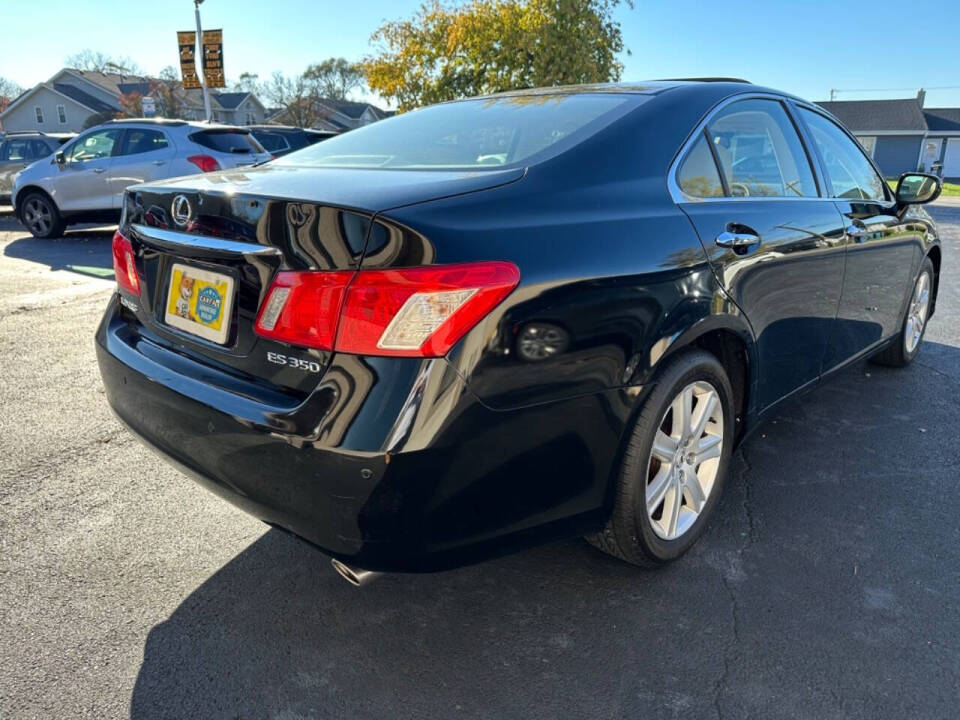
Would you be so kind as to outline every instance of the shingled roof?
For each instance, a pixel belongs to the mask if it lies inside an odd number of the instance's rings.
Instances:
[[[923,110],[929,130],[933,132],[960,132],[960,108],[932,108]]]
[[[906,134],[921,134],[929,130],[922,108],[915,98],[906,99],[821,102],[817,104],[834,115],[853,132],[870,131],[900,131]]]

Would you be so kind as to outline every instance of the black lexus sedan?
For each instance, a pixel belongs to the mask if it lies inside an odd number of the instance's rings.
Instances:
[[[118,287],[95,337],[108,402],[131,430],[198,482],[262,520],[301,536],[335,558],[339,571],[355,584],[375,571],[430,571],[466,564],[562,537],[584,535],[599,548],[636,565],[655,566],[678,558],[702,534],[721,493],[734,447],[781,403],[867,355],[889,365],[907,366],[917,354],[936,302],[941,254],[935,226],[920,205],[940,194],[938,178],[907,173],[893,192],[852,136],[827,112],[801,99],[735,80],[568,87],[509,93],[431,106],[352,131],[261,166],[135,186],[127,191],[113,249]]]

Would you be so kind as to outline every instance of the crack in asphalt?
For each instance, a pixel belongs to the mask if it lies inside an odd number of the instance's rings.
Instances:
[[[728,679],[731,666],[740,643],[741,621],[741,607],[734,586],[727,574],[721,571],[721,580],[730,599],[732,639],[724,650],[722,671],[714,686],[713,706],[718,720],[723,720],[721,701]],[[752,507],[753,499],[750,478],[753,474],[753,465],[750,461],[742,445],[736,453],[743,467],[735,473],[734,477],[743,482],[743,498],[741,505],[746,521],[746,539],[736,550],[737,557],[742,560],[744,553],[756,543],[756,523]]]
[[[915,364],[931,371],[945,378],[954,384],[960,385],[960,379],[957,378],[935,367],[919,361],[915,360]]]
[[[723,709],[720,702],[730,675],[730,668],[740,643],[740,604],[737,598],[737,594],[726,572],[720,571],[720,579],[730,599],[730,622],[732,637],[723,654],[723,669],[713,686],[713,708],[718,720],[723,720]],[[733,477],[741,481],[743,486],[743,500],[740,504],[747,523],[746,541],[737,548],[737,557],[742,559],[744,553],[756,540],[756,527],[751,506],[752,499],[748,475],[753,473],[753,467],[742,446],[736,452],[743,466],[734,473]]]

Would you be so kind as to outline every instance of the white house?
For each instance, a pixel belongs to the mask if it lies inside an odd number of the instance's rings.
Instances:
[[[47,81],[35,86],[14,99],[0,117],[0,122],[6,132],[21,130],[39,130],[51,132],[81,131],[88,117],[95,114],[120,112],[119,97],[122,93],[150,87],[147,78],[76,70],[65,67]]]
[[[122,111],[120,96],[136,93],[142,96],[150,95],[152,81],[148,77],[98,72],[64,68],[48,80],[26,91],[12,101],[5,111],[0,114],[0,126],[7,132],[22,130],[38,130],[50,132],[80,132],[92,115],[112,115]],[[266,112],[264,106],[254,95],[247,93],[211,92],[213,121],[239,125],[264,123]],[[202,120],[205,116],[202,91],[185,91],[178,89],[176,93],[181,105],[181,115],[188,119]],[[162,114],[162,108],[158,108],[158,114]]]

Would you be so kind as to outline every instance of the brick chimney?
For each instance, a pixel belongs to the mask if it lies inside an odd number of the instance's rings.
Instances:
[[[916,99],[921,109],[924,107],[926,93],[925,89],[922,88],[917,92]]]

